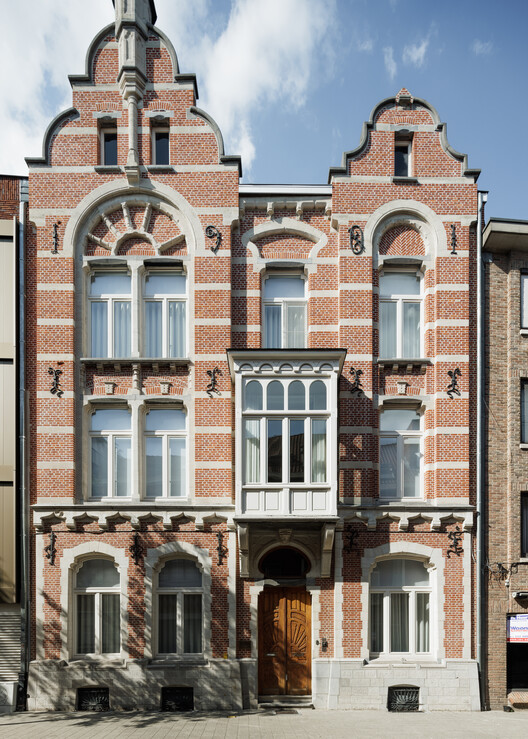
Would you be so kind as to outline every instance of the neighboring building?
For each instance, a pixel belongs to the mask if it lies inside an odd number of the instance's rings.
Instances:
[[[528,704],[528,284],[528,222],[490,218],[484,233],[484,248],[486,259],[485,303],[486,327],[486,366],[488,370],[486,389],[487,435],[487,454],[486,515],[488,588],[484,610],[487,614],[487,697],[490,709],[500,709],[504,705],[524,707]]]
[[[432,106],[403,90],[375,106],[358,148],[344,155],[342,166],[330,169],[330,185],[239,186],[240,159],[225,155],[219,127],[196,105],[195,76],[180,73],[172,45],[155,27],[154,2],[116,0],[116,24],[103,29],[90,46],[85,75],[71,77],[74,105],[49,125],[42,158],[29,160],[28,309],[34,317],[27,355],[28,388],[31,394],[31,483],[36,584],[34,658],[30,670],[30,709],[185,707],[239,709],[276,696],[310,700],[319,708],[421,707],[426,710],[479,710],[480,700],[473,640],[475,621],[473,550],[474,466],[471,448],[476,402],[474,335],[477,189],[478,171],[448,145],[445,126]]]
[[[27,178],[0,175],[0,420],[0,713],[14,710],[17,700],[17,688],[23,661],[21,625],[22,510],[20,492],[20,480],[17,456],[18,382],[19,364],[17,354],[18,343],[17,268],[21,225],[23,221],[23,202],[27,200]]]

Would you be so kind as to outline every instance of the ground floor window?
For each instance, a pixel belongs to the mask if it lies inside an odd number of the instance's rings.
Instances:
[[[157,599],[158,615],[158,654],[193,654],[202,653],[203,632],[202,603],[202,574],[193,560],[185,559],[173,559],[166,562],[158,575],[158,595]]]
[[[375,654],[392,653],[430,653],[430,604],[431,598],[429,574],[422,562],[409,559],[391,559],[378,562],[371,575],[370,610],[370,651]]]
[[[120,596],[119,589],[120,581],[119,574],[113,561],[104,559],[89,559],[83,563],[76,575],[75,588],[76,653],[80,655],[97,654],[118,654],[120,650]]]

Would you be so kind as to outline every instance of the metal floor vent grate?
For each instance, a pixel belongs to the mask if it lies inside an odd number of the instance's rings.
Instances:
[[[185,711],[192,711],[194,708],[194,703],[193,688],[189,687],[163,687],[161,690],[161,710],[164,711],[180,712]]]
[[[109,710],[109,688],[90,688],[79,688],[77,692],[77,710],[82,711],[88,711],[103,712]]]
[[[419,709],[419,688],[411,687],[388,687],[388,710],[394,712],[417,712]]]

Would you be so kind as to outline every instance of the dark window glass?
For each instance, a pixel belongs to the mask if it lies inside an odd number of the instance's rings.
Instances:
[[[169,131],[156,131],[154,134],[155,156],[155,164],[169,164]]]
[[[528,557],[528,493],[524,492],[521,496],[521,557]]]
[[[113,165],[117,165],[117,132],[104,132],[103,137],[103,150],[104,164],[112,166]]]
[[[309,569],[309,563],[305,556],[296,550],[287,548],[281,548],[272,551],[264,556],[260,563],[259,568],[266,578],[297,578],[304,577]]]
[[[282,420],[268,420],[268,469],[267,482],[282,482]]]
[[[521,443],[528,443],[528,380],[522,380],[521,383]]]
[[[290,423],[290,482],[304,482],[304,420],[300,419],[292,419]]]
[[[397,144],[395,147],[395,161],[394,170],[395,176],[400,176],[405,177],[409,175],[409,148],[408,144]]]

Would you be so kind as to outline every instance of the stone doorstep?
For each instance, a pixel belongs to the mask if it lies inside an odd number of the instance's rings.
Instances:
[[[508,694],[508,702],[513,708],[520,709],[528,709],[528,690],[521,690],[517,691],[513,691]]]

